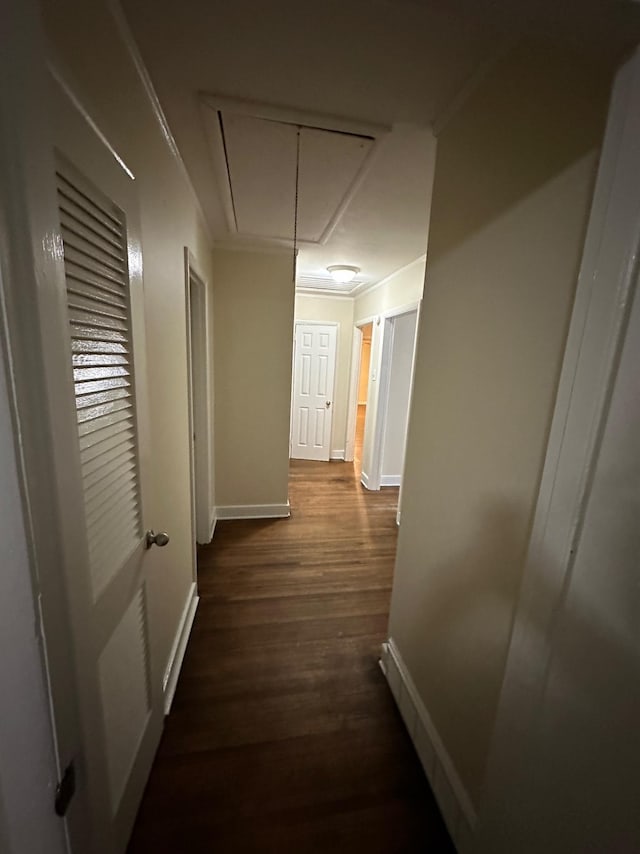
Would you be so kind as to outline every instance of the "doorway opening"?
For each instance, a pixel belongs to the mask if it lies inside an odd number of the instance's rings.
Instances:
[[[370,375],[373,323],[370,322],[361,327],[356,329],[360,334],[356,336],[359,346],[359,352],[358,356],[359,366],[357,376],[357,398],[354,436],[353,441],[353,460],[356,477],[360,478],[362,470],[362,452],[365,432]]]
[[[209,543],[212,539],[214,519],[211,512],[213,508],[211,467],[212,451],[212,433],[210,371],[209,303],[206,283],[198,271],[194,258],[185,247],[185,271],[189,415],[191,496],[192,510],[192,545]]]
[[[356,474],[367,489],[378,491],[382,487],[401,487],[412,389],[419,303],[415,303],[390,311],[385,315],[355,326],[352,358],[347,449],[347,459],[353,459]]]

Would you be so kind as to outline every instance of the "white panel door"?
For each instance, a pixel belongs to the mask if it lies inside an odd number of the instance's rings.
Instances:
[[[332,325],[297,323],[295,329],[295,344],[292,413],[291,458],[298,459],[328,461],[330,457],[337,333],[337,326]]]
[[[160,664],[153,653],[154,639],[147,612],[153,553],[147,550],[144,496],[149,448],[146,425],[142,261],[136,218],[137,201],[134,182],[58,83],[52,82],[57,197],[60,312],[49,321],[57,329],[49,352],[56,371],[49,404],[58,464],[58,495],[82,728],[82,755],[75,759],[78,785],[86,785],[91,814],[91,854],[119,854],[124,851],[160,736],[163,718]]]

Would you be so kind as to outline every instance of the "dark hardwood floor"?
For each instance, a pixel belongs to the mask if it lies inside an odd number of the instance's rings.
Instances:
[[[396,540],[395,512],[397,488],[367,493],[356,480],[353,464],[292,462],[290,478],[291,518],[286,520],[221,522],[211,545],[199,550],[200,604],[174,702],[133,833],[128,854],[175,852],[250,852],[306,854],[310,852],[386,854],[453,851],[434,800],[377,663],[381,641],[385,640]]]

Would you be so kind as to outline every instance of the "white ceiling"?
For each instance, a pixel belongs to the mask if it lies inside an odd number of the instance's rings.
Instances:
[[[292,237],[297,123],[306,127],[301,137],[298,284],[310,288],[333,289],[325,268],[333,263],[359,266],[362,272],[347,292],[378,281],[425,253],[435,142],[429,127],[483,66],[521,33],[538,33],[596,51],[618,51],[640,35],[640,8],[623,0],[582,0],[580,4],[551,0],[332,0],[314,3],[302,0],[182,0],[120,0],[216,241],[223,243],[290,242]],[[354,123],[374,127],[369,140],[352,135],[342,139],[327,130],[353,130]],[[227,152],[220,153],[222,124]]]

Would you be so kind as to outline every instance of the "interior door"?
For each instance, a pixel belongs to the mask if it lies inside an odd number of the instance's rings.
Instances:
[[[297,323],[295,329],[294,377],[292,401],[292,422],[291,457],[296,459],[319,460],[328,461],[330,457],[337,333],[336,325]]]
[[[49,320],[59,329],[59,374],[49,402],[58,462],[58,495],[82,728],[82,756],[76,758],[78,786],[86,784],[91,813],[92,852],[123,853],[161,733],[163,717],[160,666],[153,653],[153,626],[149,623],[147,609],[148,590],[153,581],[145,512],[149,445],[146,414],[142,277],[142,258],[136,221],[135,181],[94,125],[56,81],[52,81],[57,197],[60,257],[60,315]]]

